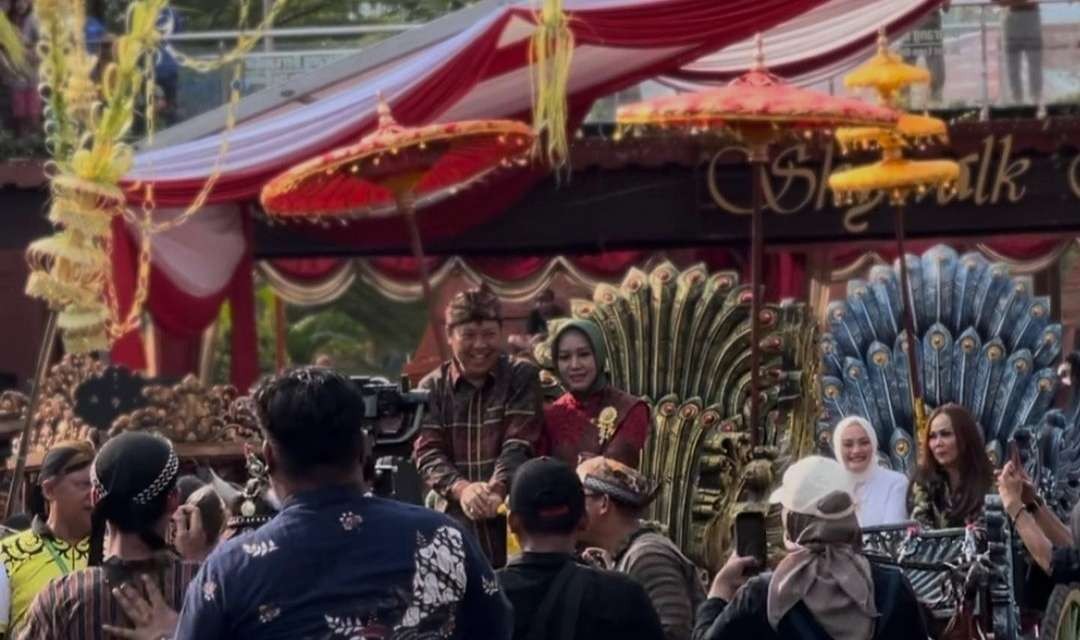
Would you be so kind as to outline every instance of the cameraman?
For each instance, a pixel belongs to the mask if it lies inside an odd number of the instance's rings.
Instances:
[[[484,287],[455,295],[446,311],[446,333],[454,357],[424,378],[418,388],[430,392],[429,409],[415,445],[414,460],[426,485],[440,497],[438,506],[472,531],[494,566],[501,567],[506,563],[506,522],[497,512],[509,491],[510,479],[518,467],[533,456],[542,431],[543,417],[538,369],[530,363],[510,360],[503,352],[502,319],[498,297]]]

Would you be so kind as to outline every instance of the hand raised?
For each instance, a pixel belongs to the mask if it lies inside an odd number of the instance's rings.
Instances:
[[[173,637],[177,622],[177,614],[165,601],[161,591],[149,576],[143,575],[140,578],[147,597],[142,596],[137,589],[126,583],[112,590],[112,594],[135,628],[129,629],[103,624],[103,630],[111,636],[131,640],[159,640],[164,637]]]

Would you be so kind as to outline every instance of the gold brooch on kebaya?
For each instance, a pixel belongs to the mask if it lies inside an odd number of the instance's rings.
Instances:
[[[604,408],[599,414],[596,423],[598,431],[598,440],[600,445],[604,445],[613,437],[615,430],[616,422],[618,414],[615,408],[610,406]]]

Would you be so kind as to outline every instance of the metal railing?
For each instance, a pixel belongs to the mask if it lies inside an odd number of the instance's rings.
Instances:
[[[892,46],[909,62],[929,68],[936,78],[929,87],[915,87],[906,96],[909,108],[989,110],[998,107],[1028,106],[1041,115],[1044,107],[1058,110],[1080,104],[1080,0],[1040,0],[1030,4],[1038,7],[1025,11],[1008,9],[998,0],[953,0],[948,10],[935,12]],[[589,122],[605,122],[618,106],[640,99],[675,93],[675,89],[661,83],[649,81],[600,101],[590,115]],[[812,87],[835,94],[843,91],[842,72],[833,77]]]

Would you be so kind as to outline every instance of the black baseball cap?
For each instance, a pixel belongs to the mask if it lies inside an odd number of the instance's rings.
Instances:
[[[569,533],[574,531],[585,512],[585,500],[582,485],[575,471],[561,460],[545,456],[527,461],[519,468],[514,477],[509,499],[510,512],[519,516],[526,531],[532,533]]]

